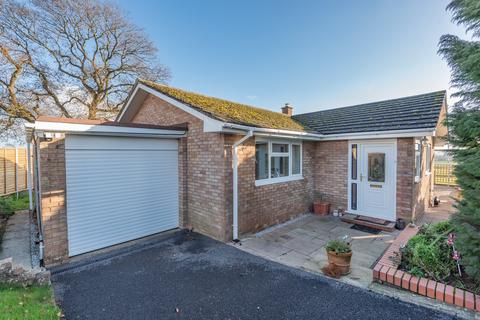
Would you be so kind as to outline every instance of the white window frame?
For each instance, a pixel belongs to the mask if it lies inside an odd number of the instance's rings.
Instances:
[[[414,146],[415,150],[414,148],[415,168],[415,182],[418,183],[421,179],[422,175],[423,153],[423,145],[421,139],[415,139]],[[420,150],[419,148],[420,155],[419,159],[419,163],[417,163],[417,152],[416,147],[418,143]]]
[[[302,141],[296,141],[275,139],[271,139],[257,138],[255,142],[268,142],[268,178],[265,179],[255,180],[255,186],[259,186],[277,183],[299,180],[303,179],[303,146]],[[288,157],[288,175],[283,177],[271,178],[271,157]],[[293,164],[293,145],[296,145],[300,147],[300,173],[296,174],[292,174]],[[272,144],[288,144],[288,152],[272,152]]]
[[[425,170],[427,176],[431,174],[432,158],[432,145],[429,143],[427,143],[425,147],[425,153],[426,157]]]

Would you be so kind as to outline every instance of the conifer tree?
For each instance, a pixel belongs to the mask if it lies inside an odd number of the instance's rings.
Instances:
[[[480,0],[452,0],[446,9],[453,13],[452,22],[465,27],[472,39],[466,40],[453,35],[443,35],[440,40],[439,47],[439,52],[448,63],[452,71],[452,86],[457,90],[455,95],[458,100],[448,117],[447,122],[450,132],[450,142],[454,147],[453,155],[456,165],[454,173],[461,188],[461,199],[458,204],[458,212],[452,218],[456,233],[456,244],[461,256],[461,262],[469,276],[480,282],[480,40]]]

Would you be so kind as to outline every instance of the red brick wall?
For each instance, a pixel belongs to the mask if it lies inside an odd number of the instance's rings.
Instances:
[[[412,201],[414,184],[415,172],[414,163],[415,159],[414,142],[414,138],[399,138],[397,141],[397,191],[396,198],[397,210],[396,208],[397,218],[402,218],[409,222],[411,221],[412,215]]]
[[[431,196],[433,188],[433,174],[427,174],[426,169],[426,147],[422,145],[422,169],[420,181],[415,182],[415,138],[399,138],[397,141],[397,217],[404,218],[407,222],[416,221],[423,215],[424,211],[428,208],[431,201]],[[431,161],[433,167],[434,154],[433,149],[434,146],[432,137],[427,137],[432,146]]]
[[[314,167],[315,142],[303,142],[302,155],[302,167],[304,179],[295,181],[277,183],[260,186],[255,186],[255,137],[251,137],[238,148],[239,166],[238,172],[239,188],[239,233],[244,235],[249,233],[253,233],[268,227],[288,220],[300,214],[309,212],[313,199],[314,181],[313,177]],[[225,135],[225,169],[227,173],[226,190],[226,214],[228,218],[227,236],[231,239],[232,211],[232,144],[243,136]]]
[[[64,138],[50,141],[44,141],[40,142],[40,158],[41,194],[42,219],[45,249],[44,254],[44,261],[46,265],[50,265],[60,263],[68,259],[68,244],[66,215],[65,196],[66,185],[65,178],[65,149]]]
[[[225,191],[224,150],[224,135],[217,133],[203,133],[203,121],[154,96],[149,95],[133,119],[132,123],[141,123],[161,125],[171,125],[181,123],[188,123],[188,130],[187,137],[181,141],[180,150],[180,195],[181,211],[180,216],[184,219],[184,227],[191,227],[200,232],[220,240],[226,240]]]
[[[348,140],[341,140],[339,141],[325,141],[316,143],[314,178],[315,180],[315,189],[317,198],[321,194],[325,195],[327,200],[332,204],[332,209],[340,207],[346,210],[348,202]]]

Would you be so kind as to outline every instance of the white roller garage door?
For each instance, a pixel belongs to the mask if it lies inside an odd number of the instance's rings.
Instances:
[[[136,138],[76,135],[67,135],[65,145],[66,160],[67,214],[69,256],[72,256],[175,228],[179,226],[178,187],[178,140],[170,139]]]

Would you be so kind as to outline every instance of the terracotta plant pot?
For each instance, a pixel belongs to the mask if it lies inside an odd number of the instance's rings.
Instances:
[[[350,268],[351,262],[352,252],[344,253],[337,253],[333,251],[327,251],[328,260],[329,264],[333,264],[338,268],[342,275],[346,275],[350,273]]]
[[[330,212],[330,203],[324,202],[314,202],[313,206],[314,208],[314,212],[315,214],[324,215],[328,215]]]

